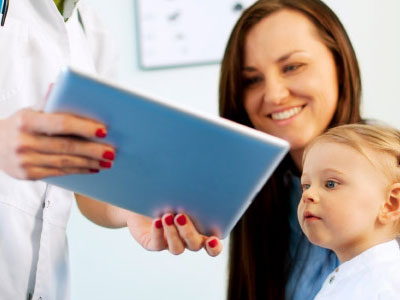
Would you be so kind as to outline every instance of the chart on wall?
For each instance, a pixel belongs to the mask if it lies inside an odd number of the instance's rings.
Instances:
[[[244,9],[256,1],[253,0],[136,0],[136,19],[139,53],[139,62],[141,67],[145,69],[162,68],[201,64],[216,63],[220,62],[231,30]]]

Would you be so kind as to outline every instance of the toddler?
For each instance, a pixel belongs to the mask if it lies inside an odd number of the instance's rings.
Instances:
[[[400,228],[400,132],[386,126],[353,124],[334,127],[311,142],[305,150],[303,157],[303,170],[301,181],[303,192],[298,208],[298,216],[301,228],[311,243],[335,252],[341,263],[328,277],[314,300],[342,300],[346,299],[357,300],[372,300],[376,299],[387,300],[400,300],[400,251],[398,239]]]

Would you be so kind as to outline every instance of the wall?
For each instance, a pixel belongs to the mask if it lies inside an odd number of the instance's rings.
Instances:
[[[172,256],[168,252],[154,253],[143,250],[130,236],[126,229],[113,230],[101,228],[89,222],[73,207],[68,231],[72,272],[72,299],[119,299],[167,299],[216,300],[225,298],[227,250],[217,258],[210,258],[202,251],[195,253],[188,251],[180,256]],[[400,9],[400,0],[329,0],[325,1],[336,11],[347,29],[357,52],[361,67],[364,87],[363,108],[364,116],[380,119],[400,128],[400,120],[396,109],[400,100],[397,89],[400,85],[400,78],[398,74],[400,67],[400,40],[398,31],[400,23],[397,13]],[[103,0],[88,0],[97,10],[114,35],[121,52],[121,82],[127,86],[140,88],[162,96],[169,101],[195,107],[213,114],[217,114],[217,92],[219,65],[213,65],[152,71],[138,70],[135,40],[134,1],[130,0],[109,1]]]

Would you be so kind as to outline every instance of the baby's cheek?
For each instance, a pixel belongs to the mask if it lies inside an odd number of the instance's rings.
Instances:
[[[302,200],[300,200],[297,210],[297,217],[298,221],[300,224],[301,226],[301,217],[303,214],[304,208],[303,210]]]

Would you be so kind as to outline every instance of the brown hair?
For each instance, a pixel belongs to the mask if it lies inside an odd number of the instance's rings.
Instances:
[[[289,241],[289,234],[288,215],[290,191],[283,179],[286,172],[291,169],[298,172],[288,155],[263,188],[231,234],[229,268],[228,300],[239,299],[253,300],[257,299],[272,300],[285,299],[285,288],[290,268],[290,260],[288,255]],[[345,30],[338,18],[329,7],[319,0],[260,0],[245,10],[233,29],[227,45],[221,67],[219,94],[219,107],[221,116],[248,126],[253,127],[244,108],[243,100],[244,88],[241,76],[244,59],[244,44],[247,33],[260,21],[271,14],[283,9],[290,9],[298,11],[308,17],[314,23],[321,40],[333,54],[336,62],[339,86],[339,92],[337,108],[329,127],[341,124],[361,122],[360,110],[361,82],[358,64],[355,53]]]

